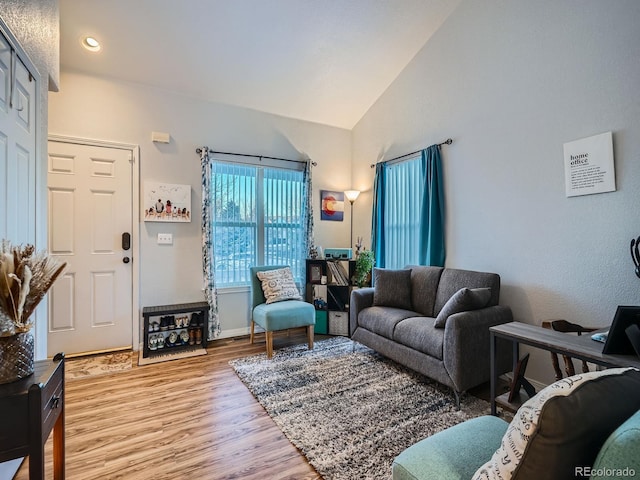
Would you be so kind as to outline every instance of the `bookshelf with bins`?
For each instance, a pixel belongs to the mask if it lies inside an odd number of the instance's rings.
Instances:
[[[316,325],[314,331],[318,334],[349,336],[348,321],[349,304],[352,287],[351,279],[355,272],[355,260],[340,260],[306,259],[306,293],[307,301],[313,304],[316,310]]]

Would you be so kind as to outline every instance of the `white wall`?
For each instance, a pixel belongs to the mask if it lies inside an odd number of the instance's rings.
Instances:
[[[218,104],[209,103],[163,90],[62,71],[59,93],[50,94],[49,132],[53,134],[136,144],[140,146],[140,181],[142,186],[145,180],[192,185],[192,220],[190,224],[140,223],[140,307],[203,300],[202,287],[201,231],[200,223],[201,181],[199,156],[194,152],[197,147],[206,145],[215,150],[299,159],[307,155],[319,164],[313,169],[316,242],[321,245],[347,246],[349,223],[319,222],[319,189],[345,190],[350,187],[351,140],[349,131]],[[219,304],[223,335],[248,333],[248,290],[238,293],[220,293]],[[151,143],[151,131],[170,132],[172,141],[169,145]],[[159,232],[173,234],[174,244],[170,246],[155,244]]]
[[[502,278],[501,303],[511,306],[516,320],[539,325],[543,320],[562,318],[585,325],[608,326],[618,304],[640,304],[640,280],[634,276],[629,250],[630,238],[640,235],[640,173],[638,166],[640,147],[640,27],[640,3],[634,0],[569,2],[565,1],[464,1],[353,130],[353,185],[370,192],[373,176],[369,163],[407,153],[452,137],[454,144],[443,148],[447,212],[447,266],[498,272]],[[564,191],[563,143],[613,130],[617,192],[569,198]],[[357,233],[369,239],[371,199],[369,194],[356,202]],[[549,354],[537,352],[527,370],[534,379],[551,382]]]

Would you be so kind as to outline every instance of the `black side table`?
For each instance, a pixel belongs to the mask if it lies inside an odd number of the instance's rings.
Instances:
[[[44,480],[45,474],[44,445],[53,429],[53,467],[55,480],[63,480],[65,476],[64,389],[64,354],[59,353],[51,360],[35,361],[34,374],[24,379],[8,384],[0,385],[0,463],[29,455],[29,479],[34,480]]]

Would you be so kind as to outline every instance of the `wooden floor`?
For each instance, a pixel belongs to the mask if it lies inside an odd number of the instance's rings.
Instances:
[[[144,366],[109,375],[70,380],[66,384],[66,478],[70,480],[101,479],[149,480],[164,479],[180,480],[185,479],[257,479],[264,480],[289,479],[304,480],[321,478],[308,463],[303,455],[289,442],[228,365],[229,360],[265,351],[264,337],[260,334],[255,345],[248,345],[248,338],[219,340],[209,344],[208,355]],[[290,344],[307,342],[303,332],[274,336],[274,349]],[[47,444],[47,479],[52,478],[52,446],[50,438]],[[28,462],[24,462],[15,479],[28,480]]]

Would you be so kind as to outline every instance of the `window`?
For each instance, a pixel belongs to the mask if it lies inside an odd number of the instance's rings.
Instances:
[[[384,209],[385,226],[384,231],[385,239],[384,248],[385,268],[399,269],[411,264],[419,264],[420,252],[420,221],[422,200],[424,192],[424,185],[420,157],[386,166],[386,179],[384,187],[385,202]]]
[[[250,285],[249,267],[255,265],[289,265],[297,282],[302,284],[305,253],[304,204],[304,176],[302,171],[264,166],[226,163],[215,161],[211,163],[211,192],[213,255],[213,262],[217,287]]]

